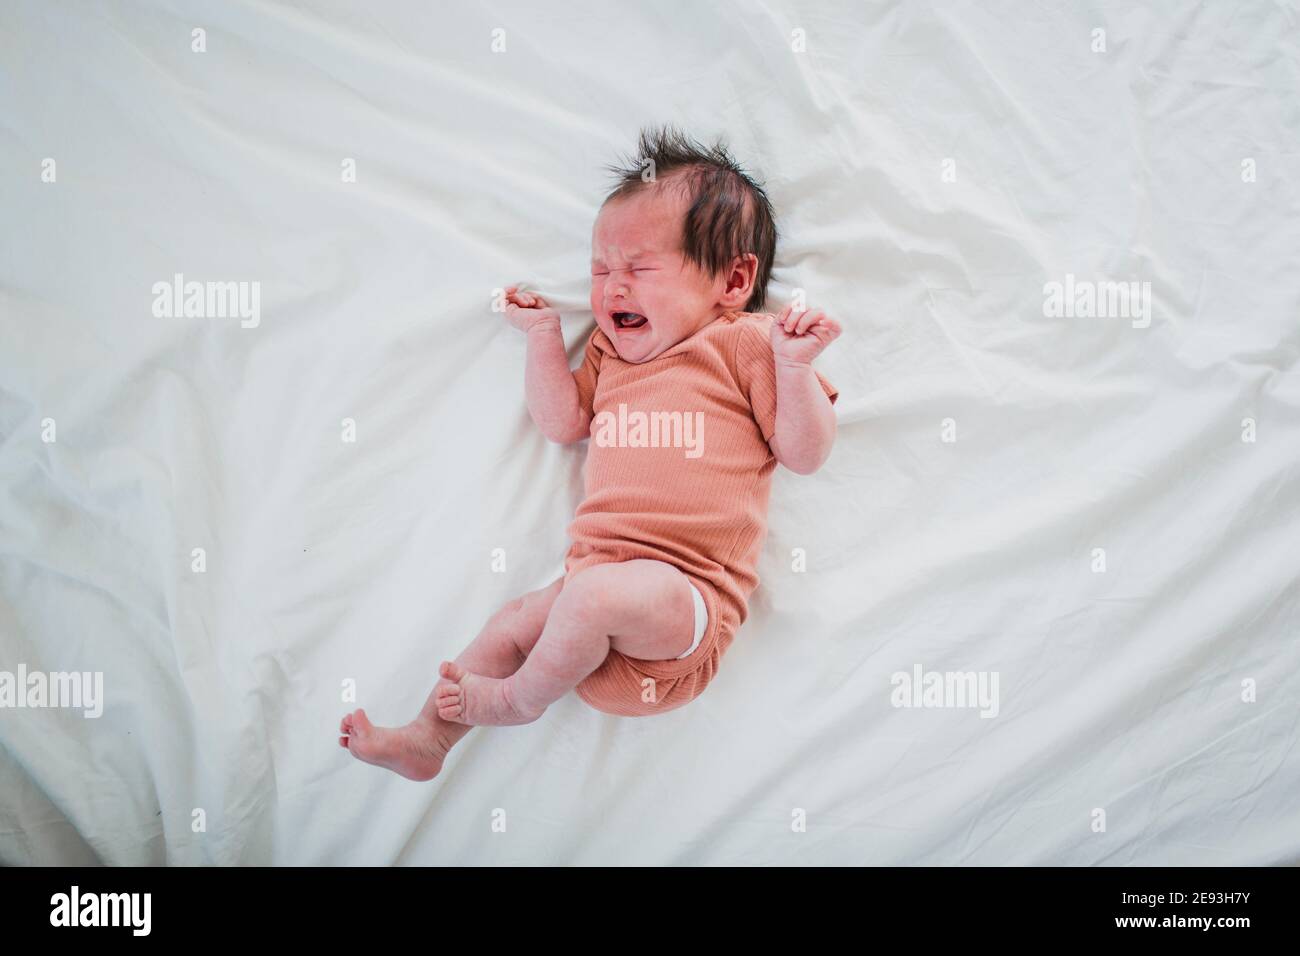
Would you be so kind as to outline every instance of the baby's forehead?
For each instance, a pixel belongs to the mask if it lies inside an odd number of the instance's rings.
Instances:
[[[592,240],[593,259],[608,255],[623,258],[653,255],[669,255],[680,252],[684,211],[681,202],[658,190],[644,190],[630,196],[610,200],[602,207],[593,225]]]

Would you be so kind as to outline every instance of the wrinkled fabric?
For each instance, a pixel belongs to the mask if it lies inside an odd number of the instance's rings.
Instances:
[[[1299,670],[1300,348],[1297,45],[1293,11],[1264,4],[842,3],[566,5],[7,3],[0,17],[0,527],[0,670],[101,672],[103,716],[62,708],[0,708],[0,863],[1257,864],[1300,862]],[[523,396],[524,340],[492,306],[497,289],[522,279],[559,307],[575,366],[588,332],[589,229],[609,181],[602,167],[632,149],[639,125],[672,120],[704,140],[725,133],[737,157],[767,183],[781,232],[771,301],[802,295],[846,325],[817,365],[839,389],[837,448],[815,476],[777,472],[751,616],[707,695],[651,720],[604,716],[570,694],[530,726],[472,731],[433,782],[418,785],[356,761],[336,744],[340,716],[360,705],[380,725],[414,718],[438,675],[498,606],[551,580],[581,489],[582,448],[549,445],[529,420]],[[915,670],[998,675],[998,712],[909,706],[896,681]],[[1144,318],[1052,313],[1050,286],[1149,282]],[[166,303],[186,282],[258,284],[258,321]]]

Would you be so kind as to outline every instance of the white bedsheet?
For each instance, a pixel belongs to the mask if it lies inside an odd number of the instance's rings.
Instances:
[[[1299,619],[1300,97],[1295,6],[1266,4],[645,4],[639,13],[592,1],[553,5],[379,3],[5,3],[0,23],[0,670],[103,672],[104,711],[0,708],[0,863],[510,863],[1259,864],[1300,862]],[[500,603],[550,580],[579,491],[582,448],[549,446],[528,420],[523,395],[524,340],[490,309],[493,288],[523,278],[559,304],[574,353],[587,331],[589,229],[612,161],[646,124],[665,120],[707,139],[720,132],[769,185],[783,233],[773,298],[799,288],[848,327],[818,365],[840,389],[838,447],[816,476],[777,475],[754,612],[700,700],[656,719],[613,719],[568,696],[532,726],[472,731],[436,781],[419,785],[355,761],[335,743],[340,716],[359,704],[381,725],[413,718],[437,675]],[[914,669],[998,674],[999,713],[892,706],[890,676]],[[260,282],[260,320],[154,316],[154,282]],[[1149,281],[1151,320],[1045,316],[1045,283]]]

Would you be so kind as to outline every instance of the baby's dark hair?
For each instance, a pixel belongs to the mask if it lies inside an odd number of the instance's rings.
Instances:
[[[641,131],[636,155],[605,167],[619,179],[602,204],[632,195],[652,185],[680,184],[685,190],[690,203],[683,222],[682,246],[684,257],[708,274],[715,277],[725,270],[736,256],[752,253],[757,257],[755,284],[744,311],[757,312],[763,307],[775,257],[777,233],[772,205],[764,189],[734,160],[721,139],[708,148],[670,125]],[[643,175],[648,169],[653,178],[648,181]]]

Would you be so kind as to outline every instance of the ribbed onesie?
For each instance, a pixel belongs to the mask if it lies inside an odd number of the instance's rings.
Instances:
[[[623,362],[607,336],[597,327],[587,341],[582,365],[573,373],[582,404],[593,416],[584,474],[584,497],[568,530],[571,545],[565,559],[566,578],[599,563],[646,559],[661,560],[680,569],[705,597],[709,623],[697,650],[681,660],[643,660],[612,650],[602,665],[575,688],[578,695],[596,710],[624,716],[643,716],[677,708],[698,696],[717,673],[720,661],[748,613],[748,599],[758,584],[757,563],[766,532],[771,477],[777,463],[768,444],[776,428],[776,368],[769,337],[772,315],[731,311],[651,360],[637,364]],[[817,372],[821,387],[833,404],[839,393]]]

